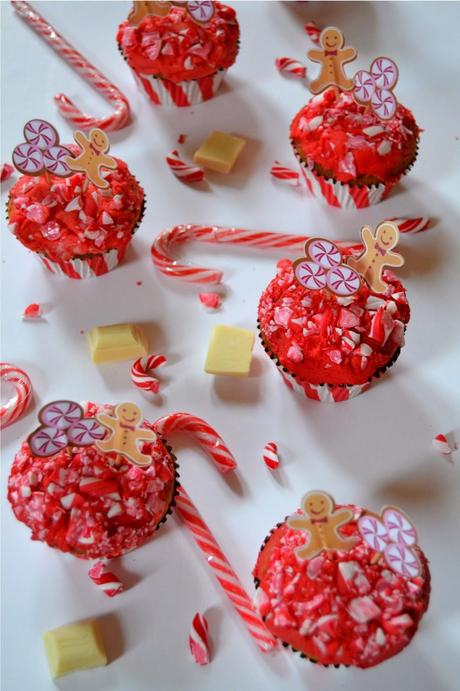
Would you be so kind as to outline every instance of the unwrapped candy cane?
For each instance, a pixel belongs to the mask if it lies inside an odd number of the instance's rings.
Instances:
[[[315,22],[312,21],[305,24],[304,27],[305,31],[310,38],[315,44],[319,45],[320,41],[321,29],[317,26]]]
[[[420,217],[416,218],[394,218],[389,220],[395,223],[398,227],[400,233],[407,234],[411,234],[426,231],[431,225],[431,221],[430,217]]]
[[[4,428],[16,421],[24,412],[29,404],[32,394],[32,388],[30,379],[26,372],[19,368],[11,364],[2,362],[0,365],[0,380],[3,388],[6,383],[14,387],[14,392],[10,398],[0,409],[0,428]]]
[[[299,186],[301,179],[299,171],[285,166],[278,161],[275,161],[270,170],[270,173],[272,177],[283,182],[284,183],[291,186]]]
[[[88,571],[88,575],[93,582],[109,597],[113,597],[124,591],[124,585],[112,572],[108,570],[106,562],[102,560],[95,563]]]
[[[37,12],[26,2],[13,1],[12,5],[20,17],[37,33],[67,62],[106,99],[113,104],[115,109],[113,114],[104,118],[96,118],[83,113],[65,94],[57,94],[54,99],[61,114],[75,125],[82,129],[98,128],[109,131],[121,129],[127,124],[129,117],[129,104],[127,99],[116,86],[112,83],[93,65],[79,52],[75,49]]]
[[[287,57],[280,57],[275,60],[275,64],[278,70],[282,73],[293,75],[300,78],[305,78],[306,74],[306,67],[300,62],[294,59]]]
[[[131,368],[131,378],[135,386],[145,391],[151,392],[155,394],[159,392],[160,382],[147,372],[154,370],[167,362],[166,356],[162,355],[148,355],[150,356],[138,358],[133,364]]]
[[[204,171],[198,166],[188,164],[181,159],[178,150],[174,150],[164,158],[165,159],[170,169],[176,177],[186,182],[201,182],[204,178]]]
[[[211,531],[203,519],[184,488],[180,485],[175,500],[175,507],[191,533],[196,543],[204,555],[216,578],[262,652],[270,651],[277,643],[256,611],[252,602]],[[221,472],[225,473],[232,470],[236,467],[235,459],[221,438],[213,428],[204,421],[187,413],[173,413],[158,420],[154,425],[155,431],[166,438],[174,431],[185,431],[191,434],[200,445],[211,457]]]

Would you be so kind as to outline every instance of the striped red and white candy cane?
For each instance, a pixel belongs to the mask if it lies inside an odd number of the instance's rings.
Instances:
[[[131,378],[135,386],[145,391],[147,391],[157,394],[161,383],[149,373],[167,362],[166,356],[162,355],[152,355],[154,354],[137,359],[133,364],[131,368]]]
[[[315,22],[312,21],[305,24],[304,29],[307,34],[310,38],[315,44],[319,45],[320,41],[321,29],[317,26]]]
[[[102,560],[97,562],[89,569],[88,574],[89,578],[109,597],[113,597],[124,591],[124,586],[123,584],[114,573],[108,570],[106,561]]]
[[[270,173],[272,177],[281,181],[291,186],[298,186],[303,178],[301,178],[299,171],[291,168],[282,164],[278,161],[275,161],[270,170]]]
[[[397,218],[387,219],[397,225],[400,233],[407,234],[422,232],[426,230],[430,227],[431,223],[430,217],[419,217],[417,218]]]
[[[275,64],[278,70],[282,73],[293,75],[300,78],[304,78],[306,75],[306,67],[300,62],[294,59],[287,57],[281,57],[275,59]]]
[[[175,500],[175,507],[187,526],[199,548],[205,556],[218,581],[251,635],[256,641],[260,649],[265,653],[277,644],[256,611],[251,600],[211,531],[184,488],[180,485]],[[172,432],[187,431],[211,457],[220,471],[226,473],[236,468],[236,462],[232,454],[218,433],[205,421],[187,413],[177,412],[164,417],[155,422],[153,427],[156,432],[167,438]]]
[[[165,159],[170,169],[176,177],[186,182],[198,182],[203,180],[205,176],[203,170],[198,166],[188,164],[181,159],[177,150],[174,150],[164,158]]]
[[[0,409],[0,428],[4,428],[16,421],[25,411],[30,402],[32,394],[32,387],[30,379],[26,372],[19,368],[11,364],[2,362],[0,365],[0,380],[3,386],[8,383],[14,388],[14,392],[10,398]]]
[[[11,2],[18,15],[87,81],[114,106],[114,113],[104,118],[98,118],[85,114],[64,94],[57,94],[54,98],[58,108],[63,116],[82,129],[100,128],[107,131],[121,129],[126,125],[129,119],[129,104],[127,99],[114,84],[109,81],[102,73],[79,52],[74,48],[36,11],[27,2],[17,1]]]

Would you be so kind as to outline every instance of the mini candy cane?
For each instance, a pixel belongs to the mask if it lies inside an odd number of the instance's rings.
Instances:
[[[305,78],[306,74],[306,67],[300,62],[294,59],[287,57],[281,57],[275,59],[275,64],[278,70],[282,73],[293,75],[300,78]]]
[[[299,172],[281,164],[279,161],[275,161],[270,170],[270,173],[273,178],[283,181],[286,184],[292,186],[298,186],[301,180]]]
[[[309,22],[304,25],[304,29],[307,34],[310,38],[315,44],[319,45],[320,41],[320,36],[322,29],[318,28],[315,22]]]
[[[107,568],[106,561],[102,560],[95,563],[88,571],[88,575],[93,582],[109,597],[113,597],[124,591],[124,584],[111,572]]]
[[[88,82],[109,101],[114,105],[115,109],[114,113],[102,119],[93,117],[85,114],[64,94],[55,95],[54,99],[62,115],[74,124],[83,129],[99,128],[105,130],[115,130],[123,128],[129,119],[129,104],[126,98],[113,83],[108,80],[102,73],[75,49],[37,12],[26,2],[17,1],[11,2],[18,15]]]
[[[148,356],[137,359],[133,364],[131,368],[131,378],[135,386],[145,391],[151,392],[155,394],[159,392],[160,382],[154,377],[147,373],[163,365],[168,361],[165,355],[150,355]]]
[[[11,384],[15,389],[14,393],[8,401],[0,409],[0,428],[4,428],[16,421],[25,411],[30,402],[32,394],[32,387],[30,379],[26,372],[19,368],[11,364],[2,362],[0,365],[0,380],[4,386],[5,383]]]
[[[237,613],[243,620],[249,632],[264,653],[276,646],[276,642],[255,610],[251,600],[242,585],[211,531],[203,519],[184,488],[180,485],[175,500],[175,507],[189,529],[196,543],[206,557],[207,562],[214,572],[217,579],[225,593],[232,603]],[[154,423],[153,428],[158,434],[167,437],[174,431],[188,431],[199,444],[211,457],[222,474],[232,470],[236,467],[235,459],[222,439],[212,427],[203,420],[187,413],[178,412],[164,417]]]
[[[170,169],[176,177],[186,182],[198,182],[204,180],[204,171],[198,166],[187,164],[181,159],[177,150],[174,150],[164,158],[165,159]]]
[[[278,448],[276,442],[269,442],[264,446],[263,457],[264,462],[269,469],[274,470],[278,468],[280,464],[280,461],[278,453]]]
[[[196,613],[193,619],[189,637],[189,643],[190,651],[195,662],[199,665],[205,665],[209,664],[209,651],[208,626],[206,618],[199,613]]]

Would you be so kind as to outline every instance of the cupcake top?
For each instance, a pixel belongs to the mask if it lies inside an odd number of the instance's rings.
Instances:
[[[8,497],[16,517],[31,529],[32,539],[46,542],[49,546],[85,559],[113,558],[140,546],[151,536],[167,513],[174,495],[175,479],[174,458],[158,435],[156,441],[142,444],[141,451],[151,457],[151,464],[143,467],[134,465],[118,454],[100,451],[95,444],[83,446],[67,446],[53,455],[44,458],[33,453],[28,440],[23,443],[13,462],[8,481]],[[98,412],[113,413],[113,406],[100,406],[88,403],[83,418],[93,417]],[[153,429],[148,423],[144,422],[141,427]]]
[[[137,27],[131,26],[128,19],[120,25],[117,36],[117,40],[130,66],[139,73],[158,76],[176,82],[201,78],[212,74],[220,69],[230,67],[235,61],[238,50],[239,28],[234,9],[215,1],[213,18],[206,24],[199,24],[192,19],[185,6],[173,6],[166,16],[146,15]]]
[[[116,159],[117,168],[104,176],[109,185],[107,189],[101,189],[88,182],[85,173],[75,173],[64,179],[51,174],[36,176],[21,176],[10,192],[8,208],[9,227],[22,244],[54,261],[67,261],[76,257],[98,255],[113,249],[123,250],[131,239],[135,224],[141,214],[145,193],[123,161]]]
[[[374,293],[363,280],[358,292],[350,296],[340,297],[325,290],[308,290],[295,280],[292,262],[286,259],[278,262],[278,273],[263,292],[259,303],[258,316],[261,333],[266,347],[276,356],[283,367],[302,380],[315,384],[363,384],[383,368],[388,365],[404,342],[404,330],[410,316],[405,289],[390,270],[383,270],[383,277],[388,286],[383,294]],[[352,252],[346,248],[342,253],[345,259]]]
[[[254,576],[258,586],[256,601],[258,609],[270,631],[284,642],[313,660],[325,665],[352,665],[363,668],[373,666],[398,653],[410,642],[428,605],[430,588],[430,577],[426,558],[420,548],[414,547],[420,566],[420,575],[408,579],[390,570],[383,556],[375,560],[376,552],[363,540],[357,526],[357,521],[364,511],[359,507],[350,504],[352,520],[338,529],[339,536],[344,539],[354,539],[354,545],[347,551],[334,550],[324,551],[310,559],[299,559],[294,550],[305,544],[305,533],[290,527],[284,523],[275,528],[261,549],[254,571]],[[298,515],[306,516],[299,508]]]
[[[373,110],[357,103],[350,92],[338,92],[332,88],[313,98],[295,115],[290,128],[290,137],[296,153],[301,160],[312,166],[320,175],[345,183],[352,181],[358,184],[376,184],[388,182],[400,176],[411,164],[415,158],[418,138],[420,131],[410,110],[399,104],[393,118],[385,121],[379,119]]]

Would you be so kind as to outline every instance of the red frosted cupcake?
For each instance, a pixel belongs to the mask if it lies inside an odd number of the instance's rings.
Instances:
[[[342,296],[334,293],[327,287],[310,290],[299,283],[294,274],[293,263],[288,259],[278,262],[278,273],[262,294],[258,309],[259,333],[265,350],[275,363],[289,387],[301,392],[311,399],[324,402],[337,402],[347,400],[368,389],[372,380],[379,376],[395,362],[404,343],[404,334],[410,315],[405,289],[390,270],[382,270],[386,286],[384,292],[375,292],[364,279],[358,283],[359,287],[354,294]],[[341,251],[343,262],[353,255],[351,247]]]
[[[186,3],[155,3],[137,2],[127,20],[120,25],[117,36],[119,48],[138,81],[154,104],[179,107],[192,105],[208,100],[215,95],[229,67],[235,62],[239,46],[239,28],[235,12],[232,8],[218,2]]]
[[[45,541],[49,546],[85,559],[114,558],[139,547],[147,541],[166,518],[174,498],[176,483],[175,459],[170,449],[147,422],[141,422],[139,409],[132,404],[122,404],[116,407],[87,404],[85,411],[77,404],[70,401],[59,401],[44,406],[39,415],[42,426],[23,443],[13,462],[8,481],[8,497],[16,517],[30,528],[33,540]],[[137,429],[137,434],[148,439],[142,443],[136,462],[129,460],[123,452],[103,450],[104,446],[110,447],[111,438],[108,429],[94,418],[96,414],[102,414],[109,419],[126,419],[130,430]]]
[[[367,207],[385,199],[395,184],[412,166],[416,157],[420,131],[410,110],[399,104],[393,117],[387,120],[381,120],[372,109],[355,101],[352,94],[331,88],[314,97],[297,114],[291,123],[290,136],[294,152],[300,163],[308,187],[313,194],[333,206],[344,208],[358,208]]]
[[[322,491],[307,493],[302,502],[303,509],[274,528],[263,544],[254,571],[257,593],[256,599],[257,607],[269,630],[286,645],[313,661],[324,665],[372,667],[397,654],[410,643],[429,604],[430,578],[427,559],[416,543],[416,532],[406,515],[394,506],[383,509],[383,518],[354,505],[336,507],[332,498]]]
[[[144,191],[123,161],[115,159],[117,167],[104,177],[109,187],[101,189],[89,181],[84,173],[77,172],[64,179],[48,173],[36,176],[22,176],[10,190],[7,212],[10,229],[24,246],[37,253],[40,260],[50,272],[76,279],[90,278],[104,274],[116,267],[123,258],[127,248],[144,214]]]

